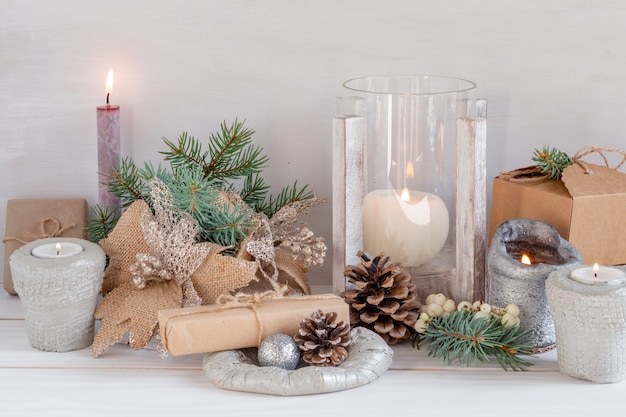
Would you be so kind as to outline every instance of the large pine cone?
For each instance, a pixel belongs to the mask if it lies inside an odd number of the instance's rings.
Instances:
[[[379,334],[389,345],[393,345],[410,337],[414,325],[419,315],[418,294],[409,274],[402,271],[399,263],[387,264],[389,257],[385,257],[382,253],[371,260],[360,250],[358,255],[363,261],[359,265],[346,267],[344,274],[350,283],[358,288],[346,290],[343,295],[350,306],[350,324],[363,326]]]
[[[310,317],[305,319],[300,323],[298,333],[293,337],[299,347],[303,352],[302,359],[307,363],[318,366],[336,366],[344,362],[348,355],[347,347],[351,342],[350,329],[350,325],[343,322],[335,323],[337,317],[337,313],[333,312],[326,314],[320,310],[316,310]]]

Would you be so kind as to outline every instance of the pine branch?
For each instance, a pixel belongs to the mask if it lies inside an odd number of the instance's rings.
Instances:
[[[541,151],[535,148],[532,159],[541,169],[543,173],[547,173],[551,179],[556,180],[560,179],[564,169],[573,164],[572,160],[566,153],[554,148],[550,149],[548,146],[544,146]]]
[[[243,240],[248,237],[250,231],[253,230],[256,224],[247,210],[242,210],[241,207],[224,204],[214,206],[213,210],[199,213],[197,218],[201,228],[201,240],[213,242],[228,247],[235,247]]]
[[[148,193],[148,188],[144,181],[139,174],[139,171],[131,157],[126,157],[121,160],[115,168],[109,178],[110,180],[105,183],[112,194],[120,198],[122,202],[122,207],[126,208],[133,202],[138,199],[142,199]]]
[[[86,229],[89,241],[96,243],[107,237],[110,232],[112,231],[120,217],[115,207],[101,207],[99,204],[92,207],[95,217],[89,218],[86,225]]]
[[[240,192],[238,193],[242,200],[256,211],[259,212],[256,208],[259,203],[265,200],[268,191],[270,187],[266,184],[263,178],[257,173],[246,176],[243,186]]]
[[[251,141],[254,131],[244,127],[244,123],[236,120],[229,128],[224,121],[221,126],[221,132],[218,134],[211,134],[209,144],[209,150],[210,162],[204,166],[204,173],[206,177],[212,178],[220,180],[242,178],[256,173],[260,173],[262,169],[268,162],[268,157],[262,154],[262,148],[252,145]]]
[[[178,139],[178,143],[176,144],[163,137],[162,139],[169,149],[168,151],[160,151],[159,153],[165,155],[164,160],[170,162],[171,166],[174,171],[184,168],[189,169],[193,169],[196,167],[200,167],[204,168],[207,164],[208,152],[202,150],[202,144],[192,136],[188,136],[187,132],[183,132]]]
[[[413,337],[413,345],[419,348],[424,343],[428,343],[428,356],[439,358],[450,364],[456,361],[467,366],[472,366],[478,361],[488,361],[491,357],[495,358],[503,369],[522,370],[532,364],[517,355],[530,355],[532,350],[531,332],[518,326],[503,327],[500,321],[492,317],[475,318],[473,313],[469,311],[455,311],[444,317],[437,317],[432,320],[422,335],[415,333]]]
[[[169,187],[172,199],[175,205],[176,209],[189,213],[196,219],[202,217],[204,212],[214,210],[214,205],[219,196],[218,190],[214,186],[211,180],[205,178],[201,167],[197,167],[193,169],[183,169],[179,168],[175,173],[166,183]]]
[[[298,189],[297,181],[295,181],[293,186],[285,186],[276,197],[270,196],[268,200],[259,201],[254,207],[255,211],[265,213],[270,218],[283,207],[293,202],[311,199],[314,198],[314,193],[308,189],[308,184]]]
[[[248,208],[233,206],[231,202],[224,203],[218,191],[227,190],[235,192],[233,182],[244,177],[242,190],[238,194],[248,206],[257,212],[263,212],[270,217],[284,206],[293,202],[313,198],[314,194],[305,187],[298,188],[297,182],[291,187],[284,187],[277,197],[267,197],[269,188],[260,175],[268,160],[261,148],[252,144],[253,131],[245,127],[243,122],[236,120],[229,126],[223,121],[220,131],[210,135],[208,150],[203,150],[202,144],[184,131],[175,143],[163,137],[167,150],[160,152],[169,163],[170,170],[160,167],[156,168],[150,163],[145,163],[143,168],[139,169],[130,157],[121,160],[106,182],[110,192],[122,199],[122,207],[126,208],[137,199],[143,199],[152,207],[149,182],[153,178],[160,178],[170,189],[176,209],[191,213],[201,226],[201,240],[214,242],[226,246],[237,246],[241,240],[245,239],[256,224]],[[115,224],[100,225],[101,235],[105,237]]]

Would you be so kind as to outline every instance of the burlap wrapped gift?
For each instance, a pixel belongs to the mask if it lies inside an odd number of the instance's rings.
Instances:
[[[3,285],[4,289],[11,295],[16,295],[9,265],[9,257],[17,249],[26,243],[39,239],[53,237],[62,237],[87,239],[85,225],[89,214],[87,201],[83,199],[12,199],[7,201],[6,236],[3,240],[5,247]]]
[[[300,322],[319,309],[326,313],[337,312],[337,322],[349,323],[349,306],[341,297],[331,294],[318,295],[275,297],[264,301],[250,302],[236,302],[197,307],[162,310],[158,311],[160,334],[161,340],[167,350],[174,355],[212,352],[258,346],[263,339],[271,334],[282,333],[292,336],[298,331]]]

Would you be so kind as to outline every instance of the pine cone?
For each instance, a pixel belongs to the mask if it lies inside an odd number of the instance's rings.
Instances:
[[[389,258],[381,254],[371,260],[360,250],[357,255],[364,261],[356,266],[347,266],[344,274],[350,283],[354,284],[357,288],[347,290],[342,294],[350,306],[350,324],[363,326],[375,332],[383,338],[390,346],[409,338],[419,313],[419,307],[416,301],[418,294],[409,274],[402,271],[399,263],[387,264]]]
[[[302,358],[306,363],[318,366],[336,366],[341,364],[348,356],[347,346],[351,343],[350,329],[350,325],[343,322],[335,323],[337,317],[337,313],[333,312],[326,314],[320,310],[316,310],[310,317],[305,319],[300,323],[298,333],[294,336],[294,340],[298,343],[299,348],[303,351]]]

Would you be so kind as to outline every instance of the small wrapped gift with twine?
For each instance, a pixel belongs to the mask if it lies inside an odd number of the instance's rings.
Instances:
[[[223,297],[214,305],[180,309],[159,310],[158,315],[161,341],[166,349],[174,355],[212,352],[258,346],[263,339],[271,334],[282,333],[292,336],[297,333],[300,322],[317,310],[337,312],[337,322],[342,321],[349,324],[349,305],[339,296],[331,294],[283,297],[283,292],[279,290],[256,294],[241,294],[231,297]]]
[[[560,236],[567,240],[578,249],[585,263],[600,263],[608,265],[626,264],[626,223],[622,220],[626,209],[626,174],[618,171],[626,162],[626,152],[618,149],[596,148],[587,147],[582,149],[572,157],[572,164],[563,170],[561,180],[550,180],[549,176],[538,167],[528,167],[501,174],[494,179],[493,186],[489,241],[492,240],[498,226],[508,220],[516,218],[527,218],[549,224],[557,230]],[[597,165],[582,160],[593,154],[599,155],[605,165]],[[622,159],[614,168],[609,167],[608,152],[616,155]]]
[[[53,237],[60,237],[86,239],[85,223],[88,216],[88,205],[86,199],[10,199],[7,203],[6,236],[3,240],[5,245],[3,285],[5,290],[12,295],[16,295],[9,264],[10,255],[21,246],[34,240]]]

